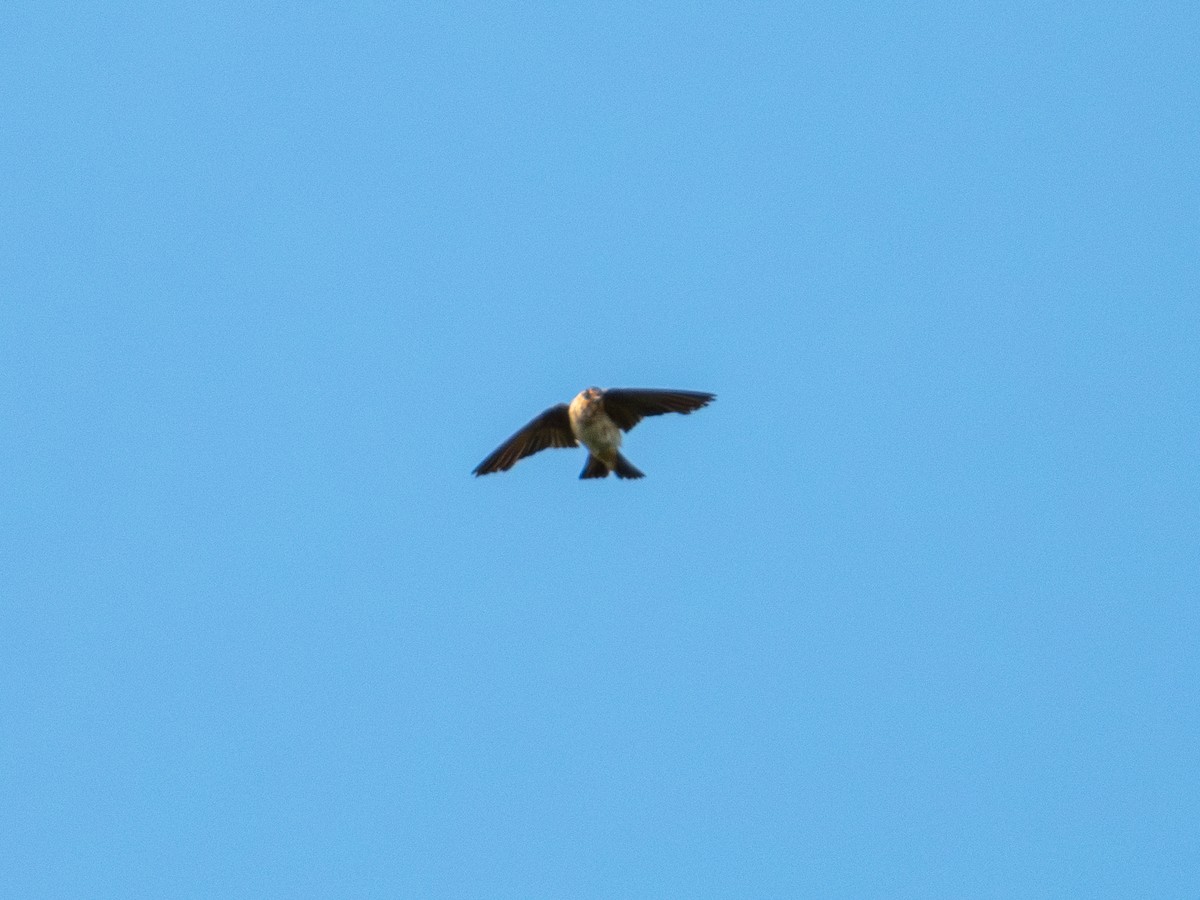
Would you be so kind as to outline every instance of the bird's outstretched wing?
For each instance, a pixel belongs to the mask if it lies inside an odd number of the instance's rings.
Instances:
[[[578,446],[571,429],[567,404],[558,404],[542,413],[516,432],[474,469],[473,474],[477,476],[510,469],[518,460],[548,448],[566,448]]]
[[[646,389],[610,389],[603,392],[603,401],[605,412],[623,431],[629,431],[644,417],[673,412],[687,414],[703,407],[715,399],[715,394],[702,392]]]

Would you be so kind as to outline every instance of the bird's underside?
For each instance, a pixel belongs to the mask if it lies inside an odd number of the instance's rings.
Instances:
[[[637,479],[644,475],[619,452],[622,432],[629,432],[642,418],[673,412],[688,414],[715,400],[715,395],[703,392],[645,389],[609,389],[589,388],[582,392],[569,404],[561,403],[541,413],[513,435],[476,467],[473,473],[477,476],[508,470],[521,459],[545,449],[584,446],[590,451],[580,479],[603,478],[614,472],[620,478]]]

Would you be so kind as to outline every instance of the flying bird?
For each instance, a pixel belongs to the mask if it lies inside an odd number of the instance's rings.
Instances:
[[[508,470],[521,459],[548,448],[567,448],[582,445],[589,450],[588,460],[581,474],[580,479],[604,478],[614,471],[619,478],[637,479],[645,476],[619,452],[623,431],[630,431],[642,418],[672,412],[688,414],[705,406],[716,398],[714,394],[690,391],[643,389],[606,389],[589,387],[574,398],[570,404],[560,403],[546,410],[515,433],[474,469],[473,474],[477,476]]]

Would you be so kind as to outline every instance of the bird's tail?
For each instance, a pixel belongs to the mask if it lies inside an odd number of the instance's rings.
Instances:
[[[614,470],[618,477],[624,479],[639,479],[644,477],[644,473],[639,470],[635,467],[622,455],[618,453]]]
[[[589,455],[588,460],[580,476],[581,479],[605,478],[614,471],[618,477],[624,479],[639,479],[645,477],[643,473],[635,467],[621,454],[617,454],[614,466],[610,469],[608,465],[594,455]]]

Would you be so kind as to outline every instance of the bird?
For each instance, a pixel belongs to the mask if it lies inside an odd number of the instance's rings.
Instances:
[[[590,453],[579,478],[584,479],[605,478],[612,472],[622,479],[639,479],[645,476],[619,452],[623,432],[629,432],[642,418],[673,412],[688,414],[707,405],[717,398],[711,393],[677,390],[612,388],[604,389],[592,386],[582,391],[569,403],[560,403],[544,411],[511,436],[473,470],[475,477],[511,469],[519,460],[545,449],[575,447],[582,444]]]

